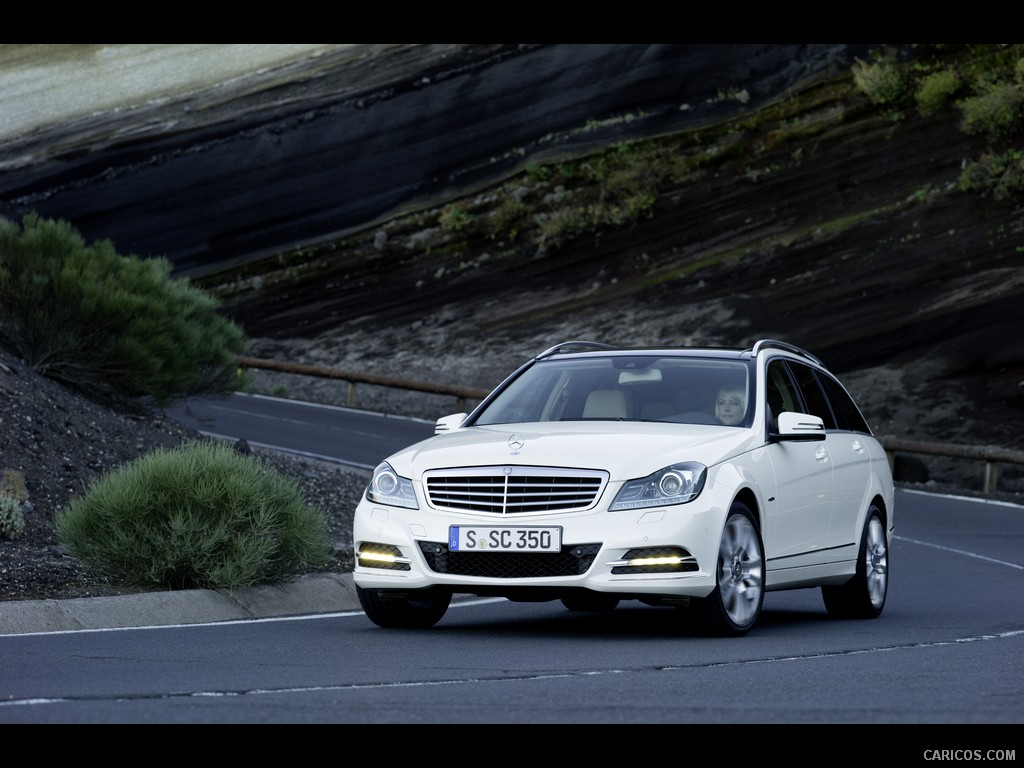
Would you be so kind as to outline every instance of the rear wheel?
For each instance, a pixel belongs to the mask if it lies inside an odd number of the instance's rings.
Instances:
[[[887,595],[888,575],[888,549],[886,535],[880,510],[873,505],[868,514],[861,540],[855,576],[842,586],[822,586],[822,595],[827,612],[831,617],[869,619],[878,617],[883,610]]]
[[[364,589],[356,586],[357,594],[361,606],[369,619],[375,624],[383,628],[396,629],[423,629],[432,627],[444,616],[450,604],[452,597],[451,593],[427,590],[421,592],[379,589]]]
[[[764,597],[764,565],[763,548],[753,515],[747,506],[741,502],[735,502],[728,515],[721,539],[716,569],[716,587],[709,596],[696,602],[693,608],[701,628],[707,633],[722,636],[743,636],[751,630],[760,615]]]

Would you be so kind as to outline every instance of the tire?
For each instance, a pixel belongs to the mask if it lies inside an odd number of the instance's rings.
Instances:
[[[717,636],[736,637],[746,635],[757,622],[763,605],[765,589],[763,545],[753,515],[747,506],[740,502],[734,502],[724,527],[716,565],[716,587],[710,595],[691,606],[699,627],[704,633]]]
[[[888,581],[888,545],[881,512],[875,505],[869,511],[861,538],[855,576],[842,586],[822,586],[823,601],[830,617],[845,619],[874,619],[881,614],[886,601]]]
[[[426,590],[420,593],[398,590],[374,589],[364,589],[356,586],[357,594],[361,606],[369,619],[379,627],[391,629],[426,629],[435,625],[445,615],[453,596],[449,593]]]
[[[614,595],[603,593],[587,592],[564,597],[561,601],[565,608],[571,611],[582,612],[605,612],[613,610],[618,606],[620,599]]]

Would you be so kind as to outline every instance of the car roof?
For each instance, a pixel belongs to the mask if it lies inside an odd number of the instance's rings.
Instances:
[[[802,348],[784,341],[772,339],[761,339],[750,348],[661,346],[657,347],[618,347],[598,342],[578,340],[563,342],[549,348],[535,358],[539,361],[558,356],[585,357],[606,356],[610,353],[649,356],[659,356],[674,355],[690,357],[707,357],[749,360],[768,350],[782,351],[797,356],[824,368],[824,364],[816,357]]]

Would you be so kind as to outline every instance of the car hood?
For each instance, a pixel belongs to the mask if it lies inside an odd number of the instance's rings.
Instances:
[[[610,471],[611,480],[640,477],[671,464],[682,461],[697,461],[709,466],[764,444],[751,430],[716,426],[635,422],[560,422],[515,424],[463,428],[429,438],[395,454],[388,459],[398,474],[417,480],[427,470],[461,467],[507,465],[572,467]]]

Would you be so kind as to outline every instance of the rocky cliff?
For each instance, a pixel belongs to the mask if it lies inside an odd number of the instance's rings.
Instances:
[[[907,437],[1022,447],[1024,237],[1020,193],[995,197],[959,186],[965,167],[993,150],[992,137],[966,131],[954,101],[925,115],[913,102],[879,103],[855,85],[853,67],[884,52],[867,45],[546,45],[346,46],[154,104],[39,128],[0,145],[0,215],[14,217],[30,210],[70,220],[89,238],[111,238],[122,252],[168,256],[178,270],[216,293],[263,350],[327,365],[402,366],[425,375],[485,387],[547,341],[580,336],[615,343],[746,343],[768,335],[806,346],[846,377],[877,429],[912,431]],[[960,66],[968,46],[902,46],[883,53],[894,63]],[[1019,130],[999,144],[1021,149]]]

